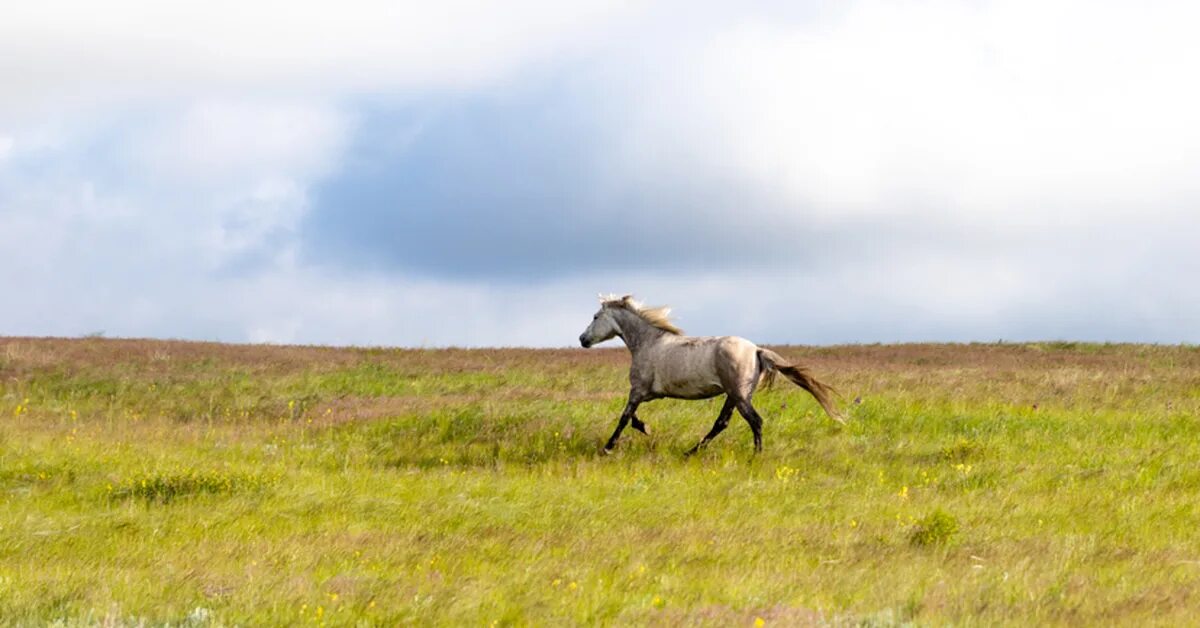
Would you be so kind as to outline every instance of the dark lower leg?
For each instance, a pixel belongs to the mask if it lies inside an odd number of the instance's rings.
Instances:
[[[604,448],[606,452],[610,452],[614,449],[623,430],[630,421],[630,416],[626,414],[622,414],[614,431]]]
[[[727,399],[711,429],[698,444],[686,452],[686,455],[692,455],[705,446],[726,428],[730,419],[735,405]]]
[[[635,420],[635,412],[638,404],[632,402],[628,403],[619,420],[616,428],[604,448],[605,452],[610,452],[614,449],[621,434],[625,427],[629,424],[631,420]]]
[[[749,400],[738,406],[739,412],[747,422],[752,430],[755,450],[756,453],[762,451],[762,429],[763,421],[761,417],[749,402]]]
[[[636,416],[632,416],[630,419],[632,428],[644,434],[648,435],[645,424]]]

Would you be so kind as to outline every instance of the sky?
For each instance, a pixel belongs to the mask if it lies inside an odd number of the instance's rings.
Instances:
[[[1023,1],[667,2],[338,2],[64,2],[5,3],[0,15],[0,335],[149,337],[248,342],[389,346],[572,346],[597,307],[597,293],[631,293],[651,304],[671,304],[680,327],[695,335],[740,335],[762,343],[822,344],[932,341],[1063,340],[1200,343],[1200,37],[1200,5],[1186,2]]]

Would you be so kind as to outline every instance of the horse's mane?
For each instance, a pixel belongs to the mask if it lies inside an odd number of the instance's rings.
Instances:
[[[668,316],[672,308],[667,306],[653,307],[648,307],[633,299],[632,295],[625,295],[621,297],[614,295],[600,296],[602,306],[622,308],[638,316],[652,326],[671,334],[682,335],[683,331],[672,323]]]

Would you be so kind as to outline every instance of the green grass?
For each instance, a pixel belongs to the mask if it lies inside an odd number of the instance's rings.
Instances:
[[[0,624],[343,625],[550,625],[575,624],[804,625],[1181,624],[1200,611],[1200,354],[1195,347],[1081,344],[900,346],[784,348],[842,391],[849,420],[845,428],[828,421],[806,393],[782,383],[755,398],[766,420],[764,453],[753,457],[749,431],[739,419],[697,458],[680,455],[710,428],[720,402],[656,401],[640,410],[653,436],[627,431],[615,456],[598,454],[624,403],[627,357],[623,351],[418,351],[231,346],[95,339],[0,341]]]

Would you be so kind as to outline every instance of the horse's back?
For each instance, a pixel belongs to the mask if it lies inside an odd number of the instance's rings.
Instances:
[[[718,342],[718,349],[722,358],[729,361],[741,364],[743,363],[756,364],[757,358],[758,346],[754,343],[744,338],[735,336],[724,336],[717,338]]]
[[[733,336],[711,337],[691,337],[681,336],[665,339],[654,355],[654,379],[652,390],[657,394],[670,397],[694,399],[711,397],[728,391],[731,386],[738,386],[741,382],[752,381],[757,375],[757,346],[745,339]]]

